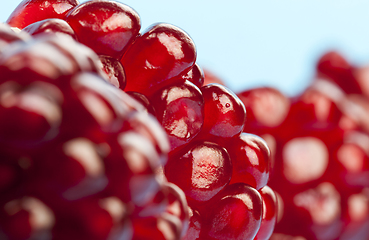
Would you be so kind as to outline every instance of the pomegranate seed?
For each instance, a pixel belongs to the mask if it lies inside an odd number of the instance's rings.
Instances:
[[[207,235],[215,239],[254,239],[260,227],[262,219],[262,198],[258,191],[248,185],[241,183],[237,183],[228,186],[206,205],[207,211],[204,217],[204,228],[207,233]]]
[[[257,189],[258,190],[264,187],[267,183],[269,179],[270,167],[270,151],[265,141],[261,138],[252,134],[242,133],[238,138],[232,139],[227,147],[227,149],[230,154],[232,160],[233,168],[232,178],[230,183],[244,182]]]
[[[223,138],[228,138],[233,137],[241,133],[242,129],[243,130],[246,119],[246,110],[244,105],[236,95],[232,91],[225,87],[221,85],[217,84],[210,84],[202,87],[201,89],[204,99],[204,123],[201,134],[206,136],[208,135]]]
[[[174,78],[189,71],[195,63],[196,57],[196,51],[194,43],[190,37],[182,30],[172,25],[160,23],[151,27],[139,36],[126,52],[121,60],[126,73],[127,83],[125,90],[139,92],[147,96],[159,89],[171,84],[177,80]]]
[[[154,107],[157,119],[165,129],[168,136],[171,147],[171,151],[188,143],[200,132],[204,119],[204,112],[203,107],[204,101],[201,92],[195,85],[188,81],[184,83],[171,85],[156,92],[150,99],[153,107]]]
[[[178,154],[181,156],[171,156],[165,168],[165,174],[169,181],[179,186],[185,193],[188,200],[202,203],[211,199],[229,183],[232,172],[232,168],[231,161],[227,152],[225,149],[214,143],[206,142],[195,142],[189,146],[187,151],[183,154]]]
[[[29,33],[29,34],[34,36],[38,34],[52,33],[53,34],[65,34],[71,37],[76,40],[76,36],[73,30],[67,22],[61,19],[55,19],[47,19],[36,22],[29,25],[22,30],[23,31]]]
[[[141,27],[140,19],[137,13],[133,9],[128,6],[118,2],[105,0],[101,0],[99,1],[88,1],[79,5],[68,13],[66,20],[74,30],[79,41],[92,49],[98,54],[110,56],[119,59],[127,48],[135,39],[138,34]]]
[[[112,57],[101,55],[99,57],[102,63],[103,67],[103,71],[106,73],[107,77],[107,81],[116,87],[121,89],[124,90],[126,84],[125,73],[123,67],[120,62],[116,59]]]
[[[22,29],[31,24],[39,21],[51,18],[55,18],[64,19],[68,12],[79,4],[78,0],[23,0],[11,14],[6,22],[11,26],[17,28]]]
[[[277,211],[278,207],[277,202],[277,198],[273,190],[268,186],[264,186],[263,188],[258,191],[260,192],[263,202],[263,214],[261,223],[260,228],[257,234],[254,239],[257,240],[269,240],[273,232],[277,219]]]

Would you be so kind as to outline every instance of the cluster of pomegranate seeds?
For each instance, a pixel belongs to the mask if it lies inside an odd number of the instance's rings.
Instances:
[[[188,34],[178,27],[164,23],[155,24],[142,32],[140,18],[132,8],[121,3],[109,0],[89,1],[81,4],[77,1],[65,0],[23,0],[10,16],[6,24],[0,24],[0,156],[0,239],[110,239],[160,239],[167,240],[192,239],[269,239],[275,226],[278,211],[277,196],[268,183],[271,170],[271,153],[266,141],[256,135],[245,133],[246,108],[237,95],[218,81],[210,81],[196,61],[196,46]]]
[[[369,238],[368,224],[369,220],[369,184],[368,180],[369,166],[369,130],[368,126],[369,112],[369,99],[367,94],[368,84],[368,67],[359,67],[351,65],[342,55],[334,51],[325,53],[317,62],[316,76],[309,87],[300,94],[293,97],[287,97],[276,89],[265,87],[251,89],[238,93],[248,112],[249,118],[244,130],[262,136],[267,142],[272,151],[272,159],[273,170],[271,174],[270,186],[277,192],[279,203],[284,206],[278,217],[278,222],[271,239],[275,240],[284,239],[311,239],[324,240],[345,239],[361,240]]]

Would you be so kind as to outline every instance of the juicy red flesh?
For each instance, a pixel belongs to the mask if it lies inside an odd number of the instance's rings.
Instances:
[[[130,44],[131,44],[138,34],[141,27],[140,19],[137,13],[131,8],[121,3],[112,1],[103,0],[101,1],[90,1],[80,4],[66,15],[66,20],[74,30],[79,41],[94,50],[97,54],[106,55],[119,59]]]
[[[121,60],[126,73],[127,83],[125,90],[139,92],[148,95],[163,87],[171,84],[176,81],[175,77],[189,71],[195,63],[196,57],[196,51],[194,43],[190,37],[182,30],[172,25],[163,23],[152,26],[139,36],[126,52]]]
[[[11,14],[7,20],[6,23],[13,27],[18,27],[16,28],[22,29],[31,24],[39,21],[51,18],[55,18],[64,19],[68,12],[79,4],[78,0],[23,0]]]

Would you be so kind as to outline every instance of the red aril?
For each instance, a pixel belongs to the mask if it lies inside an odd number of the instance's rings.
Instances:
[[[232,172],[232,166],[231,161],[227,152],[225,149],[214,143],[206,142],[195,142],[187,147],[184,152],[179,153],[170,157],[165,167],[165,174],[169,181],[179,186],[185,193],[189,202],[194,201],[198,204],[204,203],[212,198],[228,184],[230,180]]]
[[[133,9],[128,6],[118,2],[105,0],[101,0],[99,1],[88,1],[79,5],[69,12],[65,19],[74,30],[79,42],[84,44],[94,50],[98,54],[110,56],[119,59],[123,54],[129,45],[134,41],[140,30],[141,26],[140,19],[137,13]]]
[[[277,197],[273,190],[268,186],[264,186],[263,188],[258,191],[260,192],[263,202],[263,212],[262,219],[259,231],[258,232],[254,239],[255,240],[269,240],[273,232],[277,219],[278,210]]]
[[[204,99],[204,124],[202,128],[201,135],[206,136],[203,138],[210,138],[214,137],[225,138],[230,138],[235,136],[241,133],[244,127],[246,119],[246,110],[244,105],[238,97],[229,89],[219,84],[210,84],[202,87],[201,89]]]
[[[50,18],[55,18],[64,19],[68,12],[79,4],[79,0],[23,0],[11,14],[6,22],[11,26],[17,28],[22,29],[31,24],[38,21]]]
[[[261,196],[258,191],[246,184],[241,183],[237,183],[228,186],[206,205],[206,213],[203,217],[204,221],[203,231],[207,232],[205,236],[209,236],[209,239],[227,239],[252,240],[256,235],[260,227],[262,219],[262,213],[263,209]]]
[[[161,89],[154,94],[150,99],[158,120],[166,131],[171,147],[171,151],[186,144],[196,137],[203,125],[204,119],[204,102],[201,91],[192,83],[187,81],[187,82],[170,85]]]
[[[22,30],[23,31],[28,33],[33,36],[39,34],[46,34],[50,33],[55,34],[65,34],[70,36],[76,40],[76,36],[73,30],[67,22],[61,19],[53,18],[51,19],[47,19],[36,22],[29,25]]]
[[[240,182],[246,183],[251,186],[259,190],[265,186],[269,180],[269,176],[271,164],[270,159],[270,151],[265,141],[261,138],[252,134],[242,133],[239,137],[235,138],[228,142],[227,149],[229,153],[232,160],[233,170],[231,181],[230,184]]]
[[[139,92],[148,96],[161,88],[171,84],[176,81],[175,77],[188,72],[195,63],[196,57],[196,50],[194,42],[184,31],[179,28],[169,24],[160,23],[154,25],[141,34],[129,48],[121,60],[126,73],[127,83],[125,90]]]

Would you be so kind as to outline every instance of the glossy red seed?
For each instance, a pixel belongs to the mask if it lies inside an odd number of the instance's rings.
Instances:
[[[121,89],[124,90],[126,84],[125,73],[123,67],[119,61],[115,58],[108,56],[103,55],[99,55],[99,57],[102,63],[103,69],[103,70],[106,74],[107,78],[105,79],[110,83],[116,87]]]
[[[262,188],[267,184],[269,180],[270,168],[270,151],[265,141],[261,138],[255,135],[246,133],[240,133],[242,134],[238,137],[228,142],[227,149],[232,159],[233,169],[231,183],[243,182],[257,189],[258,190]]]
[[[248,185],[241,183],[237,183],[228,186],[206,205],[206,213],[204,217],[204,227],[206,230],[208,236],[215,239],[227,239],[252,240],[256,235],[260,227],[262,218],[262,198],[258,191]]]
[[[51,18],[50,18],[33,23],[24,28],[22,31],[29,33],[29,34],[34,36],[38,34],[50,34],[48,33],[57,34],[65,34],[71,37],[76,40],[76,36],[73,30],[67,22],[61,19]]]
[[[138,34],[141,27],[140,19],[137,13],[133,9],[126,5],[115,1],[102,0],[98,1],[88,1],[79,5],[67,14],[66,20],[74,30],[79,41],[92,49],[97,53],[103,55],[107,55],[119,59]]]
[[[32,23],[42,20],[50,18],[57,18],[64,19],[69,10],[70,10],[79,4],[79,0],[23,0],[11,14],[7,20],[6,23],[13,27],[16,27],[22,29]]]
[[[203,105],[204,103],[202,95],[200,91],[195,85],[188,81],[184,83],[171,85],[156,92],[150,99],[151,103],[155,110],[156,116],[159,121],[167,133],[171,147],[171,151],[186,144],[196,137],[196,136],[200,131],[204,121],[204,114]]]
[[[246,119],[246,110],[244,105],[241,101],[232,91],[225,87],[221,85],[217,84],[210,84],[202,87],[201,90],[203,94],[204,100],[204,123],[202,129],[201,134],[207,136],[208,134],[210,139],[213,136],[223,138],[228,138],[233,137],[241,133],[242,129],[243,130]]]
[[[127,82],[126,91],[133,91],[142,93],[148,96],[161,88],[171,84],[176,81],[175,77],[188,72],[195,63],[196,57],[196,51],[194,43],[187,33],[173,25],[160,23],[153,26],[148,29],[139,37],[135,41],[125,54],[121,60],[126,73]]]
[[[269,240],[273,232],[277,219],[278,207],[277,203],[277,199],[276,195],[272,189],[268,186],[264,186],[263,188],[258,191],[261,195],[263,202],[263,212],[262,219],[259,231],[258,232],[254,239],[255,240]]]
[[[191,82],[199,88],[201,88],[204,84],[204,73],[200,66],[196,63],[195,64],[186,74],[180,76],[179,79],[180,77],[183,81],[187,81],[186,80]]]
[[[211,199],[229,183],[232,172],[232,166],[231,161],[227,152],[225,149],[216,144],[208,142],[195,142],[189,146],[182,156],[182,153],[177,156],[172,156],[168,159],[168,163],[165,167],[165,174],[169,181],[179,186],[185,193],[188,200],[193,201],[197,204],[205,202]]]

